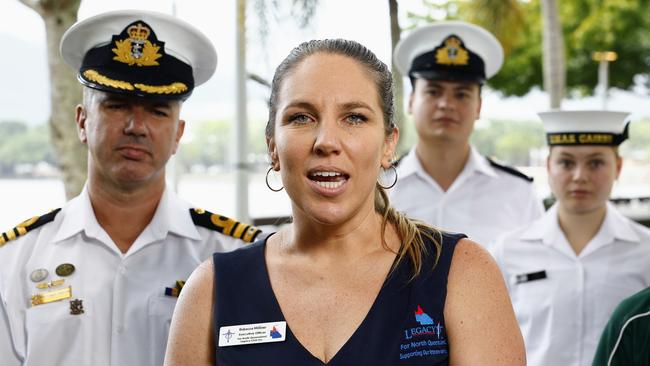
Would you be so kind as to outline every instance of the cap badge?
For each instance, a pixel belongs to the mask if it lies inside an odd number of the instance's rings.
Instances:
[[[467,65],[469,60],[469,54],[467,50],[463,48],[462,43],[460,39],[454,36],[449,36],[444,42],[444,47],[438,49],[435,55],[436,59],[436,63],[444,65]]]
[[[151,29],[141,23],[138,23],[127,28],[128,38],[120,40],[115,40],[115,48],[111,49],[116,55],[113,59],[120,62],[125,63],[131,66],[135,64],[138,66],[156,66],[160,64],[155,60],[163,56],[158,52],[161,46],[151,43],[148,39],[151,33]]]

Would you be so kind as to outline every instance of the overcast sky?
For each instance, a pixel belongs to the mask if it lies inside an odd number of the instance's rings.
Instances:
[[[266,48],[261,44],[254,15],[249,6],[250,25],[247,68],[270,80],[274,69],[293,47],[303,41],[315,38],[330,38],[337,37],[353,39],[369,47],[386,63],[390,63],[390,43],[388,9],[388,1],[372,0],[328,0],[320,2],[316,17],[306,29],[299,30],[289,16],[282,18],[280,26],[273,24]],[[19,120],[34,124],[45,122],[49,114],[49,91],[46,58],[44,25],[40,17],[17,0],[0,0],[0,46],[2,50],[0,60],[0,78],[3,86],[0,90],[0,120]],[[184,116],[188,121],[212,119],[234,119],[235,25],[235,0],[202,1],[198,0],[176,0],[176,16],[189,22],[204,32],[214,43],[219,59],[216,73],[208,83],[198,87],[184,107]],[[525,98],[504,98],[488,91],[484,96],[482,117],[490,119],[538,120],[535,113],[547,109],[548,99],[544,92],[534,91]],[[104,11],[133,8],[153,10],[171,14],[174,7],[172,0],[83,0],[78,17],[83,19]],[[649,98],[615,90],[609,104],[611,109],[633,111],[633,118],[650,117]],[[266,115],[265,102],[266,90],[248,82],[250,120],[263,120]],[[597,97],[584,100],[568,100],[563,105],[564,109],[600,109],[601,103]],[[422,12],[422,0],[400,0],[401,25],[406,23],[405,11]]]

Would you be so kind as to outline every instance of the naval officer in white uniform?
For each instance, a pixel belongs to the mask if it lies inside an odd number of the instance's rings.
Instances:
[[[82,193],[60,209],[35,217],[0,235],[0,366],[80,365],[106,366],[117,365],[157,366],[162,365],[172,313],[179,293],[192,270],[216,251],[233,250],[255,239],[260,230],[193,207],[176,196],[165,184],[165,164],[178,147],[185,123],[179,116],[183,100],[189,97],[194,87],[208,80],[216,68],[216,54],[210,41],[191,25],[167,15],[136,10],[101,14],[77,23],[62,36],[61,51],[63,58],[75,71],[80,82],[85,86],[83,103],[76,110],[79,138],[88,148],[88,179]]]
[[[627,113],[599,111],[556,111],[541,113],[550,149],[547,164],[550,187],[557,201],[542,218],[526,227],[500,237],[491,250],[505,277],[518,321],[525,339],[528,364],[532,366],[560,365],[591,366],[600,335],[612,312],[620,301],[650,285],[650,230],[621,215],[608,201],[614,183],[623,167],[617,146],[627,138]]]

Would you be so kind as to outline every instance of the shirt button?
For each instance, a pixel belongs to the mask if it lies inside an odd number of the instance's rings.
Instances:
[[[116,332],[119,333],[123,333],[124,331],[124,326],[122,325],[118,325],[120,326],[117,326]]]

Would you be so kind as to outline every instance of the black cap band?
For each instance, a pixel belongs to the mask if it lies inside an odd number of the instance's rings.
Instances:
[[[547,133],[547,142],[549,146],[583,146],[587,145],[614,146],[618,146],[628,138],[628,130],[629,122],[625,127],[623,133],[618,134],[603,132],[567,132]]]

